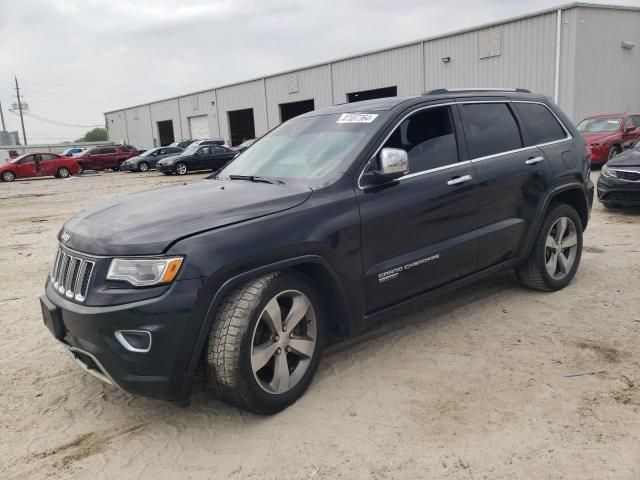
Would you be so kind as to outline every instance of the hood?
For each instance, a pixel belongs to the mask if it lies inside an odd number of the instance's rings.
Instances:
[[[601,143],[618,136],[619,132],[587,132],[581,134],[589,146],[592,143]]]
[[[136,155],[131,157],[130,157],[123,162],[126,163],[134,163],[144,159],[145,158],[138,155]]]
[[[611,167],[630,166],[640,166],[640,149],[631,149],[623,152],[617,155],[612,159],[607,162],[607,166]]]
[[[63,231],[70,235],[64,245],[84,253],[98,255],[145,255],[160,254],[176,240],[209,230],[275,213],[292,208],[306,201],[313,192],[307,186],[277,185],[239,180],[204,180],[193,184],[174,186],[123,196],[81,211],[65,223],[59,235],[59,240]]]
[[[163,158],[159,160],[159,163],[166,164],[164,165],[169,164],[175,161],[179,158],[184,159],[189,159],[193,157],[194,156],[190,155],[184,156],[179,154],[177,155],[171,155]]]

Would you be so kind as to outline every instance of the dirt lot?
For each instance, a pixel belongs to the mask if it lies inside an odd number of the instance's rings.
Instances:
[[[576,279],[566,290],[549,295],[520,289],[511,275],[501,275],[424,305],[409,314],[390,319],[379,329],[363,338],[334,345],[327,354],[307,395],[287,411],[267,419],[248,414],[210,399],[200,387],[188,409],[128,395],[106,385],[77,368],[41,323],[38,301],[56,244],[56,235],[64,220],[85,206],[116,195],[173,183],[198,181],[204,174],[182,178],[109,172],[66,180],[44,179],[0,184],[0,473],[0,479],[76,478],[231,479],[365,478],[530,479],[639,479],[640,471],[640,212],[606,212],[597,204],[585,240],[585,253]]]

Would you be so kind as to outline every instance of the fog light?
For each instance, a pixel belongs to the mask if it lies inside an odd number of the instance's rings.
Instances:
[[[115,337],[122,346],[129,351],[139,353],[146,353],[150,351],[152,342],[152,336],[150,332],[142,330],[119,330],[114,333]]]

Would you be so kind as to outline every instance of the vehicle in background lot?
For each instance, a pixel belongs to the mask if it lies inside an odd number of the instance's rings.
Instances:
[[[198,140],[193,140],[189,139],[191,140],[186,140],[174,142],[168,146],[171,147],[177,147],[182,149],[186,149],[188,146],[197,141]]]
[[[136,154],[135,148],[121,145],[109,145],[107,146],[100,146],[91,148],[82,152],[73,158],[78,162],[81,171],[88,170],[101,170],[108,169],[118,170],[122,162]]]
[[[34,153],[26,154],[11,160],[7,163],[0,165],[0,179],[6,182],[10,182],[18,178],[24,178],[48,176],[54,176],[58,178],[66,178],[79,172],[79,166],[75,159],[62,155],[48,153]]]
[[[236,147],[232,147],[232,149],[236,150],[237,152],[241,152],[245,150],[254,143],[258,139],[251,139],[242,143]]]
[[[0,164],[3,163],[8,162],[10,159],[11,158],[8,151],[6,150],[0,150]]]
[[[9,150],[9,154],[10,158],[17,158],[19,155],[17,151],[18,150]]]
[[[132,393],[177,401],[188,401],[197,369],[204,365],[207,383],[214,394],[234,405],[261,414],[272,414],[295,402],[308,387],[318,367],[327,331],[357,334],[396,309],[505,269],[515,269],[521,284],[533,289],[553,292],[570,284],[580,264],[583,237],[594,198],[584,139],[549,97],[517,91],[440,91],[416,97],[395,97],[340,105],[303,114],[283,123],[208,180],[121,197],[85,210],[66,222],[59,234],[59,249],[41,301],[44,323],[84,369]]]
[[[85,149],[78,147],[72,147],[67,149],[62,152],[62,155],[71,157],[79,154]]]
[[[603,164],[618,154],[623,151],[623,144],[640,139],[640,114],[625,114],[607,114],[592,116],[585,119],[577,125],[577,129],[585,139],[587,146],[587,150],[593,166],[598,166]]]
[[[603,167],[597,185],[598,200],[607,208],[614,208],[628,206],[640,206],[640,139],[633,144],[631,144],[627,150],[608,161]]]
[[[183,175],[190,171],[209,170],[216,171],[221,168],[238,154],[238,152],[217,144],[204,144],[197,142],[192,144],[179,155],[167,157],[157,162],[156,167],[158,170],[168,175],[174,174]]]
[[[124,170],[145,172],[152,168],[156,168],[157,162],[161,159],[170,156],[178,155],[184,151],[182,148],[174,147],[159,147],[153,149],[144,151],[143,153],[128,159],[122,163],[120,168]]]

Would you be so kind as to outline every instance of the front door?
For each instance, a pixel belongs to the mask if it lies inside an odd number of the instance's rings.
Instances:
[[[410,172],[398,181],[382,186],[366,185],[366,177],[362,175],[357,191],[361,220],[362,253],[366,284],[368,311],[373,311],[421,293],[469,274],[477,268],[477,221],[476,176],[472,162],[461,161],[460,123],[455,105],[420,107],[396,126],[381,148],[401,148],[408,152]],[[377,169],[377,153],[367,168]]]
[[[30,155],[28,155],[21,159],[17,165],[17,177],[21,178],[25,178],[32,177],[36,176],[36,170],[35,165],[36,157],[35,153]]]

